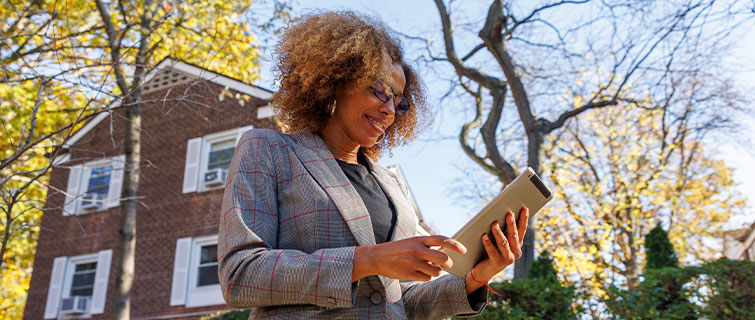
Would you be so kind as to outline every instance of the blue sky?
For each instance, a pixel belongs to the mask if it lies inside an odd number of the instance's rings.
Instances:
[[[458,118],[467,116],[452,114],[444,109],[432,127],[424,132],[420,139],[407,146],[395,149],[392,157],[385,157],[380,161],[382,165],[400,164],[423,215],[428,224],[437,232],[449,236],[453,235],[470,217],[475,208],[470,208],[468,202],[459,203],[453,187],[457,180],[466,175],[459,168],[477,166],[462,152],[456,137],[462,124]],[[300,1],[294,4],[295,13],[313,9],[351,9],[364,13],[379,16],[391,27],[400,32],[411,35],[423,34],[423,31],[435,33],[440,24],[436,7],[432,0],[414,1],[403,0],[369,1],[344,1],[328,0],[326,1]],[[755,170],[750,169],[755,161],[754,145],[747,146],[733,142],[735,140],[719,137],[707,147],[718,151],[720,157],[726,159],[728,165],[736,169],[735,179],[739,184],[738,189],[749,198],[748,216],[733,219],[726,228],[736,228],[755,221]],[[755,63],[749,62],[736,77],[740,85],[755,90]],[[755,44],[751,41],[736,48],[733,57],[738,61],[747,61],[748,53],[755,52]],[[446,88],[435,83],[425,75],[424,81],[428,84],[431,100],[436,101],[444,93]],[[267,88],[272,88],[270,63],[263,65],[263,74],[258,84]],[[755,135],[755,119],[751,117],[744,121],[749,124],[741,131],[751,140]],[[741,39],[755,39],[755,29]],[[270,53],[264,55],[269,59]]]

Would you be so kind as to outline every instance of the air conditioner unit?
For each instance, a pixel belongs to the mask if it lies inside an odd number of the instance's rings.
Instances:
[[[90,297],[86,296],[72,296],[74,297],[65,298],[62,300],[60,314],[84,314],[89,312]]]
[[[81,208],[85,210],[94,210],[102,208],[103,202],[104,199],[100,198],[100,195],[96,193],[88,193],[90,194],[86,194],[82,197]]]
[[[222,185],[226,182],[227,174],[227,170],[220,168],[216,168],[207,171],[204,175],[204,184],[209,187],[214,186]]]

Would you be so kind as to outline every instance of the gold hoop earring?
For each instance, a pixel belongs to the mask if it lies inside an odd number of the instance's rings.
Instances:
[[[328,105],[328,116],[333,116],[334,113],[336,108],[336,100],[333,101],[333,102]]]
[[[385,133],[381,133],[380,137],[379,135],[377,142],[376,140],[376,144],[380,143],[381,142],[385,139]]]

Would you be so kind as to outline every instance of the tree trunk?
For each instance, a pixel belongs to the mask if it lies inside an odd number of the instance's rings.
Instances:
[[[5,225],[3,237],[2,241],[2,245],[0,248],[0,269],[1,271],[4,261],[4,256],[7,249],[7,244],[11,236],[11,225],[13,220],[12,217],[12,213],[14,202],[10,201],[8,204],[7,208]],[[0,272],[0,283],[2,283],[2,272]]]
[[[535,258],[534,254],[535,232],[535,227],[537,223],[537,216],[530,216],[522,248],[522,257],[515,262],[514,279],[526,279],[529,270]],[[534,170],[538,176],[542,177],[540,166],[540,158],[544,133],[541,125],[535,125],[533,130],[527,133],[528,141],[528,166]]]
[[[116,288],[116,304],[113,319],[126,320],[130,318],[130,297],[134,275],[136,231],[137,200],[140,172],[140,151],[141,115],[140,94],[136,93],[137,101],[127,108],[127,122],[126,137],[124,142],[125,156],[125,170],[121,209],[121,223],[119,235],[119,261]]]

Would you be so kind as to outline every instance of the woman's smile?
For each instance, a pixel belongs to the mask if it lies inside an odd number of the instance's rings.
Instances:
[[[386,130],[394,123],[396,115],[395,99],[391,98],[384,101],[377,97],[375,92],[376,88],[361,87],[357,81],[349,81],[339,89],[336,96],[336,106],[333,114],[321,134],[334,155],[340,159],[352,163],[356,162],[356,153],[360,147],[372,147],[386,134]],[[391,76],[377,84],[381,90],[388,90],[399,94],[405,90],[406,78],[400,63],[393,63]]]
[[[384,125],[381,124],[381,122],[374,119],[367,115],[365,115],[365,118],[377,129],[380,134],[384,133],[385,129]]]

